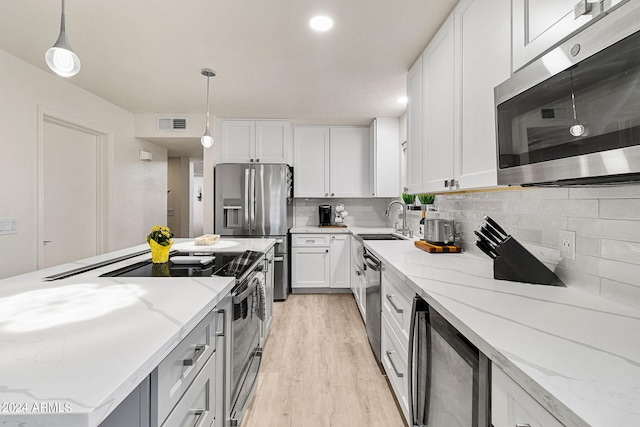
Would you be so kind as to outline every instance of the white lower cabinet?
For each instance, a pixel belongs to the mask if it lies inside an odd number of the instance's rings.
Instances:
[[[338,234],[321,234],[317,235],[307,234],[292,234],[292,278],[291,282],[292,292],[305,291],[329,292],[333,289],[351,289],[351,272],[350,235],[345,233]]]
[[[330,288],[342,288],[349,289],[351,284],[351,279],[350,275],[351,267],[350,241],[351,237],[349,234],[335,234],[331,236],[330,247],[330,268],[331,272],[330,277]]]
[[[398,402],[402,410],[405,420],[409,421],[409,409],[408,362],[408,354],[406,348],[402,345],[400,340],[396,335],[387,318],[386,312],[382,314],[381,343],[381,361]]]
[[[492,425],[495,427],[512,427],[517,426],[540,427],[562,427],[562,424],[537,402],[514,381],[503,372],[500,368],[493,364],[492,367],[492,382],[491,411]]]

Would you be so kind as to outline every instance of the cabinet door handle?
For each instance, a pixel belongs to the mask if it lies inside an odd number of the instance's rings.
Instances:
[[[201,427],[203,421],[207,418],[206,415],[207,415],[209,411],[202,409],[196,409],[194,410],[193,410],[196,417],[195,424],[194,422],[193,427]]]
[[[328,255],[329,251],[328,248],[327,250],[326,248],[325,253],[327,253]]]
[[[331,193],[331,196],[334,196],[334,193]]]
[[[531,425],[527,423],[526,424],[522,423],[517,423],[515,427],[531,427]]]
[[[215,332],[215,336],[219,337],[223,337],[225,336],[226,322],[226,310],[224,309],[219,309],[214,311],[219,315],[222,315],[222,322],[217,322],[216,323],[216,328],[218,324],[219,323],[223,324],[222,325],[222,330],[220,331],[216,330]]]
[[[387,350],[386,353],[389,361],[395,373],[398,378],[401,378],[405,375],[401,372],[399,372],[391,356],[393,355],[391,354],[396,354],[394,353],[396,352]]]
[[[403,313],[404,310],[396,305],[393,300],[394,295],[391,295],[387,294],[386,297],[389,302],[394,309],[397,313]]]
[[[311,244],[315,243],[315,240],[311,239],[308,239],[304,242],[307,244]]]
[[[206,349],[206,345],[196,345],[194,355],[189,359],[184,359],[183,362],[183,366],[193,366],[200,358],[203,354],[205,349]]]

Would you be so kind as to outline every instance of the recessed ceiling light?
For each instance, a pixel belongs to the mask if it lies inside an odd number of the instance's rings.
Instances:
[[[397,99],[397,103],[402,104],[407,104],[408,102],[408,97],[406,96],[402,96]]]
[[[310,27],[316,31],[323,32],[328,30],[333,27],[333,21],[330,17],[319,15],[321,16],[316,16],[312,18],[309,22]]]

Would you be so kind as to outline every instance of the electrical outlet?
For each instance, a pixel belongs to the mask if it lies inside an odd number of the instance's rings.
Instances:
[[[576,249],[576,245],[575,232],[573,231],[561,230],[560,232],[559,241],[560,255],[564,258],[572,260],[575,260]]]

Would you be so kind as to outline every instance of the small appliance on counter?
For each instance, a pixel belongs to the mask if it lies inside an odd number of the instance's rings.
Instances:
[[[455,241],[455,221],[451,219],[443,219],[435,217],[430,219],[425,219],[424,236],[424,240],[429,243],[435,245],[454,245]]]
[[[494,261],[493,269],[495,279],[521,282],[526,283],[557,286],[564,286],[564,284],[558,277],[491,218],[485,215],[485,223],[479,229],[474,231],[478,239],[475,243],[477,247]]]
[[[322,204],[324,205],[319,205],[319,226],[330,226],[331,224],[332,209],[331,205],[330,205]]]

